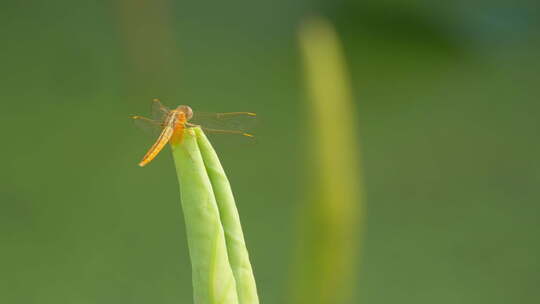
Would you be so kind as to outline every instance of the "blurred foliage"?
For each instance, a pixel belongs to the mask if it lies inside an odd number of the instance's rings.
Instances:
[[[308,137],[311,143],[308,147],[306,166],[306,201],[298,211],[299,234],[297,238],[298,256],[294,263],[297,270],[291,281],[291,298],[288,303],[331,304],[350,303],[357,288],[357,279],[358,249],[360,241],[361,212],[362,208],[358,135],[356,134],[357,122],[346,64],[340,40],[332,24],[322,17],[313,17],[304,21],[299,30],[298,37],[302,58],[306,90],[309,101],[308,110],[309,132]],[[340,117],[339,121],[328,119],[331,117]]]
[[[61,1],[2,2],[0,11],[2,46],[0,50],[3,117],[0,121],[3,166],[0,172],[0,303],[189,303],[191,299],[190,268],[174,170],[170,153],[164,153],[146,169],[136,167],[148,144],[129,122],[128,115],[145,112],[154,96],[168,104],[185,103],[200,111],[254,111],[260,115],[259,140],[255,146],[215,144],[235,191],[262,303],[285,303],[294,244],[295,208],[303,196],[300,180],[306,147],[306,116],[299,55],[295,41],[298,23],[312,13],[329,16],[342,37],[358,105],[368,211],[357,303],[534,303],[540,278],[538,230],[540,168],[538,143],[540,20],[538,2],[483,1],[456,1],[445,3],[422,1],[249,1],[218,2],[156,1],[107,1],[77,2]]]

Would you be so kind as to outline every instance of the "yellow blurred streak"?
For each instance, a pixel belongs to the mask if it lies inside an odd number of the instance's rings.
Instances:
[[[358,140],[356,129],[357,125],[352,96],[340,42],[331,24],[323,18],[314,18],[304,23],[299,30],[299,39],[309,100],[311,141],[313,143],[310,148],[312,160],[310,168],[313,178],[309,181],[310,201],[300,209],[301,233],[295,279],[292,285],[293,291],[292,303],[314,303],[327,304],[351,303],[355,289],[358,252],[361,203],[361,189]]]

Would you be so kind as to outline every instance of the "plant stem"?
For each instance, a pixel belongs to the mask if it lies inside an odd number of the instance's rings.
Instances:
[[[216,153],[204,133],[200,128],[196,128],[195,131],[202,157],[213,188],[220,214],[221,220],[225,234],[229,260],[236,282],[239,304],[255,304],[259,303],[254,276],[244,238],[239,216],[232,191],[229,182]]]
[[[189,128],[185,132],[183,142],[177,145],[171,145],[180,187],[182,209],[184,214],[189,249],[192,267],[193,295],[195,304],[234,304],[238,303],[235,280],[229,262],[223,227],[222,226],[216,200],[197,142],[194,130]]]
[[[172,146],[179,182],[188,238],[188,242],[192,264],[195,303],[212,304],[216,303],[231,304],[259,304],[255,281],[248,254],[236,205],[229,182],[214,149],[200,128],[189,128],[185,131],[183,143]]]

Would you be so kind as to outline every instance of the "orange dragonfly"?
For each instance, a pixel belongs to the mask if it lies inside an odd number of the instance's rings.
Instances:
[[[153,99],[153,119],[148,118],[136,115],[131,117],[135,122],[150,125],[161,131],[157,139],[139,163],[139,167],[143,167],[152,161],[157,156],[167,143],[178,144],[182,141],[185,127],[200,127],[205,131],[216,133],[234,134],[254,138],[252,134],[245,132],[240,124],[241,118],[246,118],[255,119],[256,113],[246,112],[213,113],[195,112],[188,105],[180,105],[171,110],[162,104],[158,99]],[[210,125],[219,126],[209,128],[204,125],[205,121]]]

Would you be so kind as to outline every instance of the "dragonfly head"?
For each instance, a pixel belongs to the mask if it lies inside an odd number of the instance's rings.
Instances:
[[[193,112],[191,108],[192,107],[190,107],[186,105],[181,105],[177,107],[177,110],[185,114],[186,118],[186,120],[190,120],[193,116]]]

